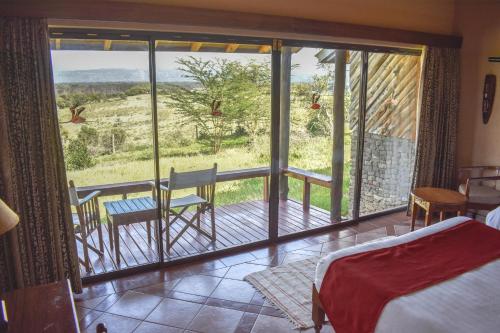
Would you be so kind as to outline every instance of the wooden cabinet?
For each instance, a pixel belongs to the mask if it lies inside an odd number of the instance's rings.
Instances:
[[[8,317],[9,321],[8,326],[8,333],[23,333],[27,332],[34,333],[40,332],[57,333],[75,333],[80,332],[72,292],[68,280],[58,282],[39,286],[20,289],[4,294],[1,297],[6,303]]]

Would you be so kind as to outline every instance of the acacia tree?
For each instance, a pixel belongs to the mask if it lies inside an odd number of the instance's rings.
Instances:
[[[250,134],[255,134],[259,122],[267,116],[266,108],[270,83],[270,72],[268,64],[250,63],[245,65],[237,61],[231,61],[224,59],[218,59],[203,61],[195,56],[177,60],[180,69],[185,77],[196,82],[198,87],[191,89],[177,86],[169,92],[170,104],[183,118],[184,123],[194,123],[208,137],[213,153],[217,153],[221,147],[223,138],[227,136],[236,123],[244,124]]]

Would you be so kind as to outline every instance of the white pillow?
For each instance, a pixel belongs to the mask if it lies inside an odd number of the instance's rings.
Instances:
[[[500,206],[495,209],[489,212],[486,217],[486,225],[487,225],[496,229],[500,230]]]

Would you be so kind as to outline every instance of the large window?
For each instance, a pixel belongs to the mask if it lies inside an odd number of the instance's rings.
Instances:
[[[283,45],[268,39],[175,34],[63,31],[51,31],[51,44],[59,122],[72,201],[72,208],[82,275],[90,276],[143,265],[158,265],[164,262],[322,228],[326,230],[333,224],[404,205],[407,201],[413,164],[416,126],[416,109],[420,59],[418,55],[345,50],[336,45],[283,41]],[[202,188],[183,188],[175,190],[172,197],[180,205],[171,211],[166,197],[171,169],[179,173],[210,169],[216,162],[217,168],[213,215],[202,209],[201,201],[185,209],[184,202],[192,202],[191,194],[212,201]],[[97,198],[92,208],[80,207],[90,195]]]

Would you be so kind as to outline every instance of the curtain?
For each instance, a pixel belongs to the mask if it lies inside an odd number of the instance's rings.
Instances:
[[[412,184],[412,188],[427,186],[454,189],[456,185],[456,156],[457,122],[460,67],[459,63],[459,49],[454,49],[427,47],[425,51],[422,71],[421,94],[415,164]]]
[[[81,291],[81,285],[74,233],[68,195],[62,148],[58,124],[53,83],[47,23],[45,19],[0,17],[0,193],[0,197],[20,215],[20,222],[17,227],[6,235],[0,237],[0,288],[4,290],[42,284],[69,278],[75,291]]]

